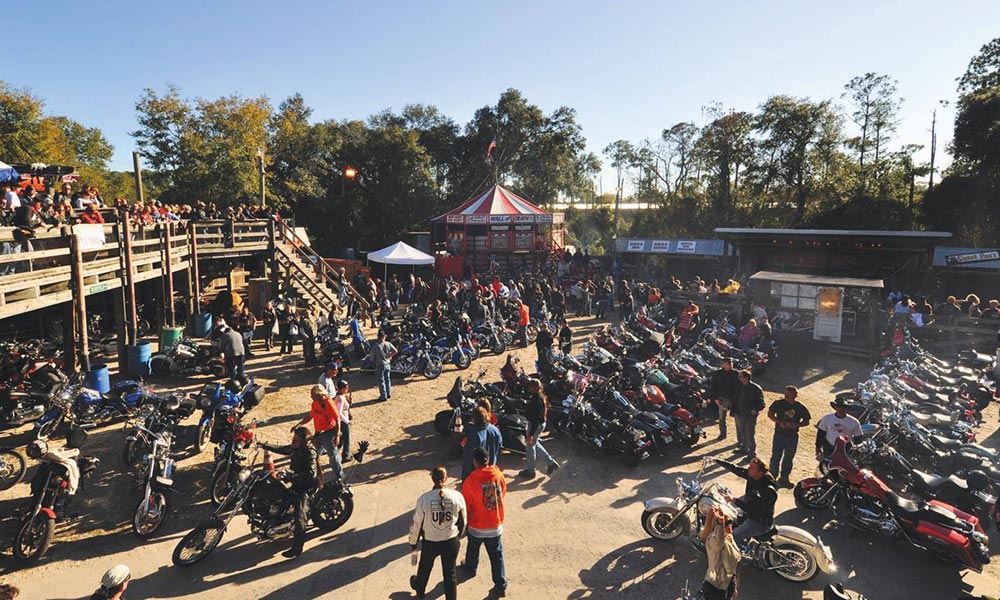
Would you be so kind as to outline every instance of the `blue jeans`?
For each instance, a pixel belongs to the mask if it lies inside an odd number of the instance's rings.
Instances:
[[[377,383],[380,393],[379,398],[385,400],[391,398],[391,368],[381,368],[381,367],[376,370]]]
[[[788,478],[791,472],[798,442],[798,436],[788,436],[775,433],[773,438],[771,455],[769,468],[772,474],[778,475],[779,462],[780,460],[780,477],[784,478]]]
[[[533,472],[535,471],[537,453],[541,453],[546,458],[549,463],[557,463],[542,445],[540,441],[540,437],[545,429],[545,422],[537,426],[537,430],[533,430],[531,425],[529,424],[528,434],[533,438],[532,443],[528,445],[526,449],[527,465],[527,470]]]
[[[336,429],[331,429],[315,435],[314,440],[317,450],[321,456],[324,452],[328,454],[331,469],[336,479],[343,479],[343,472],[339,450],[334,444],[336,433]]]
[[[480,546],[485,546],[490,562],[493,585],[497,588],[506,590],[507,586],[501,536],[483,538],[475,536],[470,533],[467,537],[467,547],[465,559],[465,567],[473,573],[477,570],[480,552]]]

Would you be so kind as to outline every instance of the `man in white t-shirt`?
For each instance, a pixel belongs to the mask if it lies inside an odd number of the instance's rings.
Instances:
[[[833,450],[837,440],[840,436],[847,436],[849,440],[855,443],[859,442],[863,433],[860,421],[847,413],[847,406],[843,399],[838,398],[830,403],[835,412],[828,414],[821,418],[817,425],[816,452],[818,459],[828,456]]]
[[[9,183],[4,183],[2,187],[4,202],[4,206],[7,210],[11,211],[21,206],[21,201],[17,194]]]

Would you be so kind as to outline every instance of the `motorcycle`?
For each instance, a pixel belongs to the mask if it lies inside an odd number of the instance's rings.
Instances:
[[[136,466],[135,473],[137,484],[143,491],[143,497],[136,506],[132,522],[133,531],[141,539],[146,540],[153,536],[160,527],[167,516],[170,506],[168,495],[172,490],[175,462],[170,454],[174,434],[168,429],[155,433],[142,427],[143,432],[151,437],[152,441],[149,453],[143,456],[142,461]]]
[[[431,354],[430,343],[422,336],[418,335],[403,347],[392,360],[390,366],[391,373],[406,376],[421,373],[427,379],[434,379],[441,375],[443,364],[441,359]],[[363,371],[374,371],[374,365],[369,354],[363,358],[360,368]]]
[[[248,426],[243,425],[239,414],[234,414],[233,420],[226,419],[227,427],[221,435],[222,439],[215,450],[214,463],[211,481],[211,500],[214,505],[219,506],[231,490],[248,476],[250,472],[250,467],[247,462],[249,449],[255,442],[256,420]]]
[[[57,474],[48,463],[43,463],[42,470],[35,476],[43,479],[38,487],[33,506],[24,515],[13,546],[13,556],[20,562],[37,562],[45,553],[51,544],[54,533],[57,516],[56,507],[63,504],[62,500],[67,494],[68,482]],[[81,487],[84,479],[89,477],[97,468],[100,459],[90,456],[81,456],[76,459],[80,472]]]
[[[643,529],[654,539],[671,541],[686,534],[697,549],[704,552],[704,545],[698,534],[702,530],[706,517],[713,508],[719,508],[730,520],[738,522],[742,517],[740,511],[726,499],[730,491],[711,482],[703,486],[701,478],[712,459],[706,457],[696,477],[688,482],[677,479],[677,496],[654,498],[645,502],[641,520]],[[812,579],[820,570],[830,574],[835,568],[830,551],[819,538],[800,528],[778,524],[764,534],[751,537],[741,549],[742,560],[763,571],[772,571],[788,581],[802,582]]]
[[[559,408],[554,408],[549,411],[554,424],[553,429],[595,450],[614,453],[628,466],[636,466],[649,457],[654,447],[654,443],[645,432],[618,421],[610,421],[600,416],[590,404],[573,396],[568,396]]]
[[[150,370],[153,375],[162,377],[167,376],[179,376],[211,374],[213,377],[220,378],[226,375],[226,369],[221,351],[213,345],[207,344],[200,344],[188,339],[182,339],[169,347],[164,351],[152,356],[150,360]]]
[[[0,491],[8,489],[19,483],[24,477],[26,470],[26,461],[23,455],[19,452],[13,449],[0,447]]]
[[[493,424],[500,430],[502,437],[502,447],[515,452],[524,453],[526,446],[527,420],[522,415],[510,412],[496,389],[492,393],[476,379],[463,384],[462,376],[458,376],[446,398],[451,408],[437,413],[434,420],[434,428],[439,434],[453,437],[452,451],[456,456],[461,454],[465,428],[471,420],[471,415],[477,407],[475,397],[486,397],[490,399],[493,410]],[[479,373],[480,378],[485,374],[484,370]]]
[[[43,415],[51,397],[65,381],[66,377],[53,361],[44,360],[38,361],[26,357],[23,366],[14,374],[5,380],[5,386],[0,389],[0,425],[9,426],[18,426]]]
[[[176,424],[194,414],[195,404],[192,400],[180,397],[176,393],[162,398],[157,402],[148,402],[142,405],[129,421],[125,425],[125,441],[122,451],[122,458],[125,465],[132,466],[151,450],[154,436],[163,431],[172,431]]]
[[[265,394],[264,388],[244,374],[225,383],[206,384],[194,398],[196,407],[203,411],[197,427],[195,447],[198,453],[203,452],[210,442],[218,443],[226,438],[226,432],[236,419],[236,413],[248,411],[260,403]]]
[[[926,502],[909,500],[898,495],[876,476],[869,471],[857,468],[846,454],[847,440],[843,435],[837,442],[831,456],[823,463],[824,476],[800,480],[793,489],[796,506],[812,510],[832,509],[836,515],[853,528],[876,533],[885,539],[902,539],[946,562],[959,564],[978,572],[990,561],[987,538],[977,517],[937,500]]]
[[[172,560],[176,566],[189,566],[203,559],[217,547],[235,515],[242,510],[248,517],[251,531],[260,540],[289,539],[293,534],[294,511],[291,494],[281,481],[282,475],[274,471],[274,466],[265,452],[264,465],[254,471],[228,494],[214,512],[211,518],[199,524],[181,539],[173,551]],[[309,497],[309,518],[316,527],[325,532],[333,531],[344,525],[352,515],[354,506],[353,495],[349,482],[368,449],[368,442],[363,440],[354,456],[355,464],[345,479],[328,482]]]
[[[443,363],[449,362],[455,365],[458,369],[463,370],[468,369],[473,359],[471,352],[460,344],[456,336],[447,336],[436,340],[431,344],[430,355]]]
[[[351,363],[348,349],[339,335],[337,327],[329,325],[325,325],[318,330],[316,339],[319,350],[317,356],[320,362],[327,363],[333,362],[338,364],[338,371],[342,370],[345,371],[350,367]]]
[[[83,387],[82,374],[77,373],[65,381],[54,391],[50,408],[34,423],[37,439],[48,439],[55,433],[63,422],[68,420],[72,428],[88,429],[109,421],[132,415],[140,407],[155,396],[151,388],[138,381],[128,380],[116,383],[107,394]]]

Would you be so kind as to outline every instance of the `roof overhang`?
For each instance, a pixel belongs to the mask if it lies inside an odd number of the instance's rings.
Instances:
[[[883,279],[877,279],[829,276],[795,273],[787,273],[768,271],[759,271],[749,278],[755,281],[770,281],[820,286],[843,287],[855,287],[875,289],[884,289]]]

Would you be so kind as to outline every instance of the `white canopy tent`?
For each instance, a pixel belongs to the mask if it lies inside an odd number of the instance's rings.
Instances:
[[[414,266],[419,265],[431,265],[435,264],[435,258],[401,241],[377,251],[372,252],[367,255],[367,260],[385,264],[385,272],[387,277],[387,268],[389,264]]]

